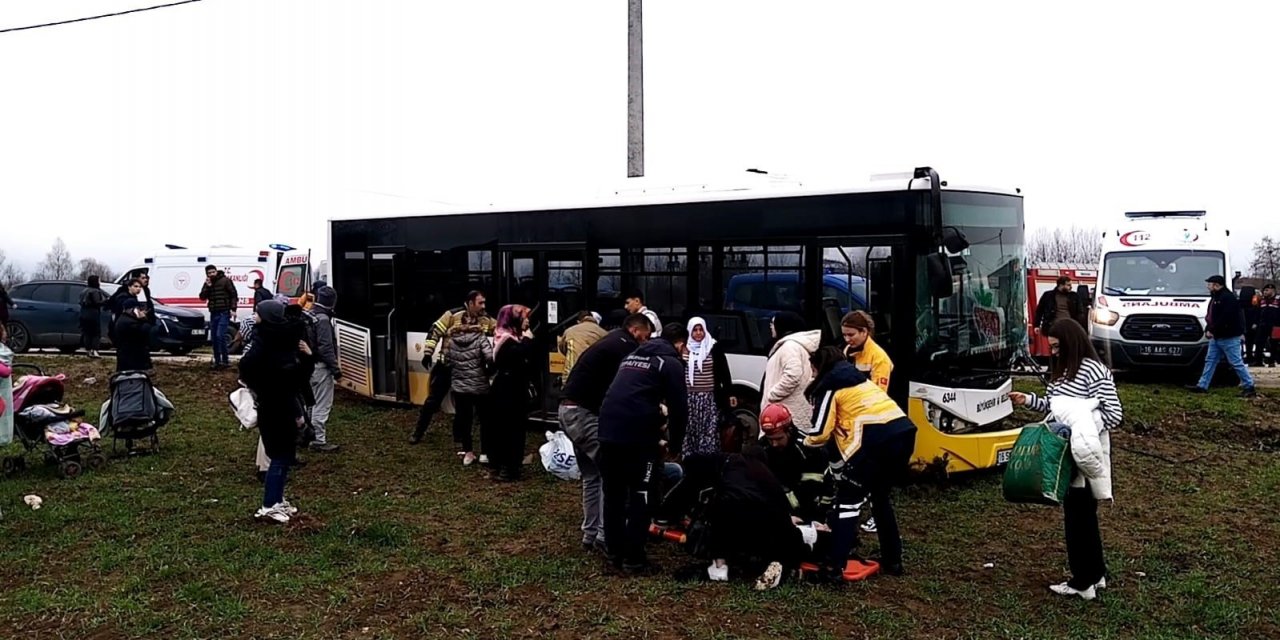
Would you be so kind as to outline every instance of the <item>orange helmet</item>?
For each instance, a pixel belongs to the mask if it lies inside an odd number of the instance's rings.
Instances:
[[[761,413],[759,419],[760,430],[765,434],[769,435],[785,431],[790,429],[793,423],[792,414],[786,406],[779,404],[768,404]]]

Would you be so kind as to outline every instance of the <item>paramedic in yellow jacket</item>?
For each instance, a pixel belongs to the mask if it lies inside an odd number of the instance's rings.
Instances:
[[[868,499],[878,526],[882,572],[894,575],[902,574],[902,544],[890,494],[893,485],[905,476],[915,444],[916,428],[886,392],[850,363],[838,347],[824,347],[810,358],[815,377],[807,393],[815,406],[812,431],[806,436],[805,446],[822,448],[826,452],[830,472],[836,486],[836,497],[827,519],[832,532],[832,541],[821,572],[824,579],[839,583],[847,559],[858,543],[858,519]]]
[[[415,430],[410,439],[410,444],[420,443],[434,415],[439,412],[451,386],[451,370],[445,355],[448,349],[452,330],[465,324],[478,326],[484,335],[493,337],[497,322],[486,314],[486,298],[481,291],[470,291],[463,306],[447,310],[433,324],[424,347],[423,364],[429,371],[428,396],[422,407]]]
[[[884,391],[888,391],[893,364],[887,353],[874,341],[875,323],[866,311],[854,311],[845,315],[841,323],[842,335],[846,343],[845,354],[849,361]]]

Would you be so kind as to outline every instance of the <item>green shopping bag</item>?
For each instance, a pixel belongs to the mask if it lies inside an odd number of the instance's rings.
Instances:
[[[1045,422],[1024,426],[1015,444],[1003,476],[1003,496],[1010,502],[1054,505],[1059,507],[1065,499],[1071,481],[1073,466],[1069,441],[1053,432]]]

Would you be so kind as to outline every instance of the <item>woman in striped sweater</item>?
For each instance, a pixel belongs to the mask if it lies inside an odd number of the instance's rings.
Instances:
[[[1063,506],[1067,551],[1072,577],[1068,582],[1050,586],[1053,592],[1062,595],[1076,595],[1087,600],[1095,599],[1097,589],[1106,587],[1106,568],[1097,514],[1097,501],[1111,499],[1110,455],[1109,430],[1119,425],[1123,418],[1123,411],[1110,370],[1101,362],[1082,327],[1074,319],[1061,319],[1051,325],[1047,337],[1053,358],[1046,395],[1009,393],[1013,404],[1053,415],[1058,422],[1069,422],[1059,413],[1065,413],[1068,404],[1096,400],[1096,408],[1091,410],[1093,420],[1072,420],[1072,457],[1077,460],[1077,471]]]

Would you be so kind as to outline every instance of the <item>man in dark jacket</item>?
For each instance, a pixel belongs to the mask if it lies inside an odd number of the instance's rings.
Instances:
[[[1277,347],[1280,347],[1280,342],[1272,337],[1277,327],[1280,327],[1280,299],[1276,295],[1276,287],[1272,284],[1268,284],[1263,288],[1259,303],[1259,318],[1257,328],[1259,337],[1260,351],[1266,350],[1266,367],[1274,367],[1277,361]]]
[[[1036,307],[1034,322],[1035,328],[1042,333],[1047,333],[1050,326],[1059,319],[1070,318],[1087,328],[1085,311],[1077,293],[1072,290],[1070,277],[1062,276],[1057,279],[1057,286],[1053,289],[1045,292],[1040,298]]]
[[[583,352],[570,372],[563,390],[558,415],[560,426],[573,443],[582,479],[583,502],[582,545],[585,551],[604,549],[605,538],[602,513],[603,499],[602,482],[599,464],[600,445],[598,435],[599,413],[606,394],[616,375],[623,360],[649,339],[651,332],[651,323],[643,314],[633,314],[624,321],[622,327],[606,334]]]
[[[259,278],[254,280],[253,286],[254,294],[254,302],[255,306],[264,301],[273,299],[274,295],[269,289],[264,286],[263,279]]]
[[[649,340],[623,359],[618,371],[605,396],[599,413],[600,469],[602,475],[604,500],[603,516],[608,555],[611,563],[629,574],[646,573],[651,569],[644,549],[650,523],[651,483],[662,449],[664,413],[670,435],[670,452],[679,454],[687,424],[688,408],[687,392],[681,355],[688,339],[685,326],[672,323],[663,328],[662,338]]]
[[[760,430],[767,445],[764,451],[768,467],[785,489],[792,515],[804,522],[824,521],[832,503],[834,488],[828,470],[829,463],[822,450],[804,446],[804,437],[796,428],[789,410],[782,404],[769,404],[761,413],[759,420]]]
[[[420,411],[415,429],[409,440],[410,444],[417,444],[421,442],[435,414],[439,412],[451,388],[451,369],[446,354],[450,339],[450,330],[463,324],[479,324],[485,336],[493,336],[497,323],[486,314],[486,297],[481,291],[473,290],[466,295],[465,305],[447,310],[433,324],[424,347],[422,363],[428,370],[428,395]]]
[[[1216,275],[1205,280],[1211,296],[1206,319],[1207,328],[1205,332],[1210,341],[1202,376],[1193,390],[1202,393],[1208,391],[1212,377],[1219,363],[1225,360],[1237,374],[1240,380],[1244,397],[1256,396],[1254,382],[1243,359],[1244,316],[1238,298],[1227,288],[1224,276]]]
[[[231,318],[238,306],[238,293],[234,284],[228,277],[213,264],[205,267],[206,280],[199,297],[207,302],[210,319],[210,337],[214,354],[213,369],[224,369],[230,367],[228,332]]]
[[[115,330],[118,318],[124,311],[124,303],[131,298],[127,283],[118,287],[108,300],[105,306],[109,313],[108,336],[114,348],[116,340]],[[150,278],[148,271],[144,270],[136,270],[128,274],[130,280],[135,279],[142,284],[145,301],[144,307],[146,313],[145,322],[153,328],[157,323],[155,307],[149,286]]]
[[[333,404],[335,381],[341,379],[342,372],[339,366],[336,341],[332,315],[337,296],[333,288],[326,286],[316,292],[316,301],[310,313],[316,320],[308,326],[313,333],[311,342],[315,345],[316,364],[311,376],[311,388],[315,403],[312,409],[311,425],[314,430],[314,439],[310,444],[310,450],[322,452],[336,452],[339,446],[329,442],[327,438],[327,423]]]

